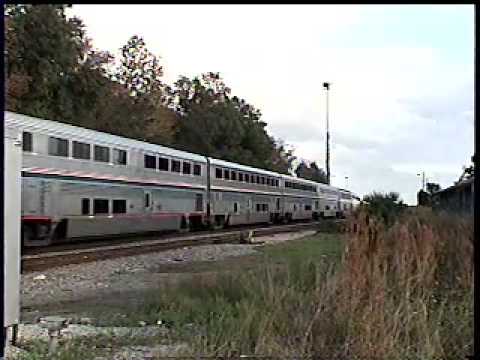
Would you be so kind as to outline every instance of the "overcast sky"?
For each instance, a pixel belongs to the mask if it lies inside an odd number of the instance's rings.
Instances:
[[[233,94],[243,98],[261,110],[269,132],[294,147],[296,155],[307,160],[316,160],[323,168],[325,161],[325,94],[321,84],[330,81],[331,157],[332,185],[347,187],[361,196],[372,191],[397,191],[408,204],[416,204],[416,193],[421,185],[421,179],[416,174],[424,170],[428,179],[447,188],[461,175],[462,165],[468,165],[474,150],[473,98],[474,94],[474,5],[416,5],[140,5],[74,5],[69,12],[83,19],[95,47],[116,53],[131,35],[141,35],[151,51],[162,57],[165,72],[164,81],[171,84],[181,75],[192,77],[208,71],[220,72]]]

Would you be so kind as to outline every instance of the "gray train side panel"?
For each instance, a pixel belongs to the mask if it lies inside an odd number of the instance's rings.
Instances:
[[[42,214],[51,216],[54,220],[65,219],[68,221],[66,238],[70,238],[166,230],[175,230],[180,228],[181,217],[183,213],[187,214],[202,212],[204,207],[205,191],[192,189],[186,190],[169,188],[147,187],[107,183],[52,179],[33,178],[25,177],[23,183],[26,193],[33,196],[23,196],[25,214],[32,215],[41,212],[34,209],[40,209],[40,202],[39,195],[41,187],[49,189],[46,197],[48,201]],[[93,204],[95,199],[105,199],[109,201],[109,214],[93,215]],[[128,211],[124,214],[112,214],[112,200],[126,200]],[[82,199],[90,199],[90,209],[89,214],[82,214]],[[150,194],[150,206],[145,207],[145,193]],[[197,201],[199,196],[203,202]]]
[[[5,215],[5,228],[4,232],[5,244],[5,290],[4,327],[19,323],[20,303],[20,223],[21,201],[21,143],[18,131],[6,127],[5,132],[4,144],[5,156],[5,203],[4,207]]]

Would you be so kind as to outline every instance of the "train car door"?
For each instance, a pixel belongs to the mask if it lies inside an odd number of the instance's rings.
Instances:
[[[248,224],[251,220],[251,215],[252,203],[252,199],[250,198],[247,199],[246,214],[246,221]]]
[[[203,212],[203,194],[196,194],[195,203],[195,211],[198,212]]]
[[[152,212],[153,206],[152,195],[151,191],[147,190],[144,190],[144,210],[145,214],[151,214]]]

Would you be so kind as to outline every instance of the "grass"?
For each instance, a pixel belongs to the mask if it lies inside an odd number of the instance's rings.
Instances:
[[[128,315],[120,320],[133,325],[141,321],[154,324],[160,319],[170,327],[172,340],[189,342],[190,348],[184,355],[202,354],[210,356],[239,354],[327,358],[370,359],[457,359],[473,352],[473,225],[471,220],[433,213],[424,209],[406,212],[387,224],[362,212],[349,219],[345,234],[322,234],[273,246],[260,247],[262,255],[248,258],[247,267],[241,267],[238,259],[209,268],[207,272],[198,274],[160,290],[153,290],[146,295],[143,304],[124,310]]]
[[[265,260],[268,261],[286,263],[297,262],[314,261],[322,258],[323,257],[327,257],[331,260],[340,260],[343,251],[344,243],[344,238],[337,234],[316,234],[299,240],[289,241],[275,245],[267,245],[261,248],[262,253],[266,256]]]

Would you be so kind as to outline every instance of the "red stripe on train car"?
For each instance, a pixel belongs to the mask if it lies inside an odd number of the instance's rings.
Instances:
[[[25,215],[27,216],[22,216],[22,221],[31,222],[51,222],[52,220],[52,218],[47,216],[43,216]]]

